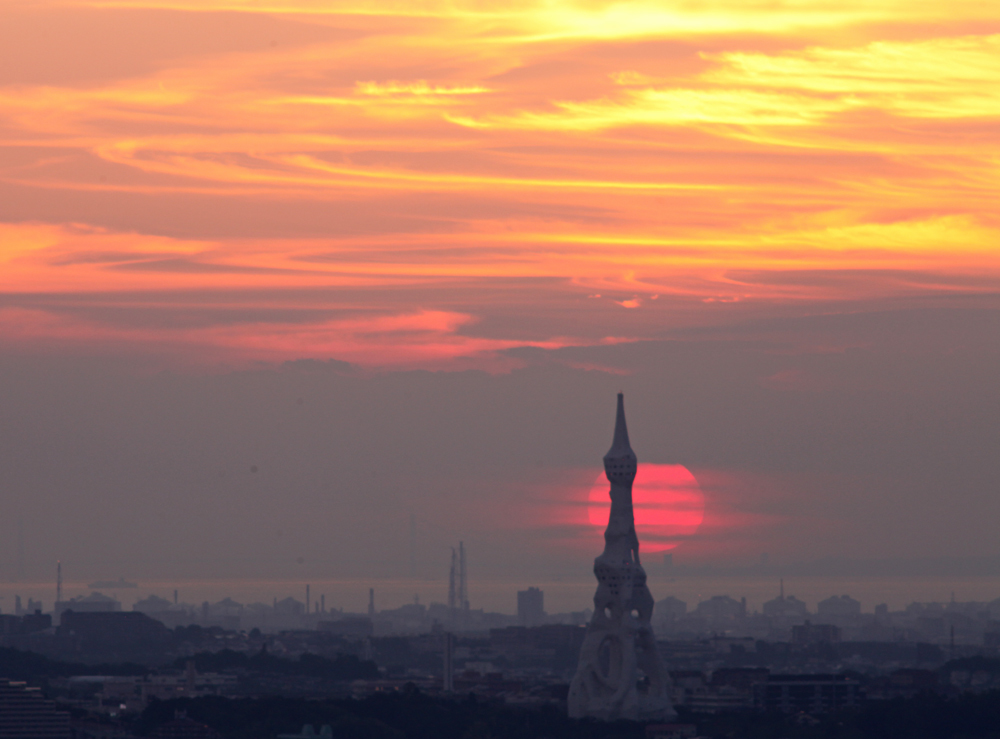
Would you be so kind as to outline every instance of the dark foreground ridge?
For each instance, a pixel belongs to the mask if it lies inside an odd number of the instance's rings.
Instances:
[[[149,736],[180,713],[215,730],[225,739],[272,739],[282,733],[300,733],[303,724],[330,725],[337,739],[643,739],[662,735],[658,726],[626,721],[612,723],[570,719],[555,705],[529,709],[516,708],[470,696],[454,699],[431,697],[413,688],[401,692],[377,695],[360,700],[234,699],[211,697],[155,702],[147,708],[132,727],[137,736]],[[982,694],[948,698],[931,695],[869,703],[857,711],[814,717],[779,714],[739,713],[709,717],[681,711],[677,723],[696,726],[696,736],[724,739],[994,739],[1000,735],[1000,690]]]
[[[333,658],[305,653],[292,660],[271,655],[263,650],[252,656],[226,649],[214,653],[200,652],[188,658],[178,658],[172,666],[183,670],[191,661],[199,672],[233,671],[322,678],[335,681],[348,681],[362,679],[376,679],[380,675],[374,662],[362,660],[355,655],[341,654]],[[81,676],[86,675],[142,676],[151,672],[149,667],[134,663],[110,663],[88,664],[54,660],[35,653],[0,647],[0,677],[16,680],[35,681],[46,678]]]
[[[167,739],[181,734],[188,739],[277,739],[281,735],[305,736],[303,727],[333,739],[453,739],[689,739],[1000,739],[1000,657],[993,651],[948,659],[938,645],[907,643],[772,643],[720,637],[704,642],[662,642],[659,647],[672,664],[673,696],[679,715],[670,727],[657,722],[606,722],[567,718],[567,679],[574,642],[552,642],[553,628],[495,630],[487,637],[461,639],[472,661],[455,679],[454,693],[446,693],[432,671],[441,664],[439,636],[377,637],[354,643],[324,632],[285,632],[275,637],[185,626],[174,631],[171,650],[158,653],[154,664],[83,661],[85,652],[72,659],[0,647],[0,677],[9,700],[30,708],[33,722],[63,723],[57,739]],[[482,673],[472,669],[480,655],[491,654],[500,670],[510,668],[522,647],[528,656],[540,654],[539,645],[552,647],[544,652],[548,672],[535,679],[511,679],[499,671]],[[735,648],[721,652],[716,642]]]
[[[97,674],[119,676],[139,676],[147,674],[150,670],[147,666],[135,663],[109,663],[87,664],[57,660],[32,652],[0,647],[0,677],[13,680],[34,681],[45,678],[87,675]]]

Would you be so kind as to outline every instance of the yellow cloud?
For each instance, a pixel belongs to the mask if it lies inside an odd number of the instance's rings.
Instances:
[[[616,84],[626,87],[619,96],[587,101],[555,101],[551,111],[529,111],[478,118],[455,116],[451,120],[471,127],[540,130],[590,131],[633,126],[679,126],[694,124],[748,127],[818,125],[838,114],[867,109],[905,117],[953,119],[1000,116],[1000,35],[909,42],[879,42],[855,49],[815,49],[779,55],[728,53],[705,55],[719,66],[699,77],[699,87],[634,87],[649,83],[652,78],[631,70],[610,75]]]
[[[434,96],[474,95],[490,92],[490,89],[479,85],[464,86],[430,85],[424,80],[409,83],[392,80],[382,83],[371,81],[355,83],[357,92],[364,95],[377,96],[397,95]]]
[[[720,67],[702,75],[706,83],[730,87],[793,90],[818,96],[832,96],[846,107],[867,106],[904,116],[946,118],[1000,115],[1000,35],[932,39],[913,42],[875,42],[861,48],[843,49],[817,48],[779,55],[724,53],[708,57],[720,62]]]
[[[117,79],[111,74],[0,86],[0,182],[14,201],[53,224],[0,226],[0,283],[10,292],[306,289],[313,295],[360,287],[377,291],[392,316],[441,317],[457,305],[473,305],[490,280],[544,281],[558,310],[571,313],[576,295],[627,297],[609,308],[637,324],[663,309],[655,294],[715,301],[850,299],[858,294],[831,281],[823,290],[726,278],[730,270],[926,271],[935,275],[1000,275],[1000,234],[995,214],[1000,195],[1000,160],[993,145],[1000,106],[1000,36],[943,36],[951,27],[974,28],[976,18],[1000,19],[996,4],[808,0],[699,2],[519,0],[504,4],[474,0],[80,0],[81,7],[178,9],[192,15],[219,9],[274,16],[275,26],[311,27],[308,42],[184,54],[181,43]],[[290,355],[320,343],[305,336],[283,343],[285,327],[249,329],[241,341],[285,346]],[[866,280],[873,296],[898,295],[903,277]],[[428,304],[408,303],[400,284],[420,285]],[[96,228],[64,223],[79,217],[82,202]],[[993,287],[970,280],[947,289],[985,291]],[[473,334],[473,319],[438,332]],[[226,343],[206,332],[197,341]],[[547,302],[525,286],[526,299]]]

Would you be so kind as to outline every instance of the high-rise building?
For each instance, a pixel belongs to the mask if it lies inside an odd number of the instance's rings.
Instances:
[[[454,691],[454,648],[455,644],[454,635],[450,632],[445,632],[443,636],[444,641],[443,650],[443,692],[450,693]]]
[[[525,626],[535,626],[540,625],[545,622],[544,599],[543,591],[535,587],[529,587],[528,590],[517,592],[517,611],[519,624]]]
[[[611,506],[603,553],[595,559],[594,570],[598,585],[594,598],[594,613],[583,642],[577,671],[571,683],[568,698],[568,713],[573,718],[592,717],[605,720],[627,720],[666,719],[675,716],[669,696],[670,680],[658,651],[650,622],[654,604],[639,557],[639,543],[635,529],[632,499],[632,485],[636,474],[637,458],[630,446],[624,411],[623,394],[618,393],[613,445],[603,460],[610,487]]]
[[[38,688],[28,687],[25,683],[0,679],[0,737],[12,739],[69,739],[71,733],[68,713],[56,710],[53,702],[45,699]]]

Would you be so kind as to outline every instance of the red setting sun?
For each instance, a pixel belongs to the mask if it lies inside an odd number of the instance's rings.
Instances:
[[[633,488],[633,502],[636,527],[642,551],[649,553],[668,551],[696,533],[704,519],[705,499],[697,481],[691,472],[681,465],[643,463],[639,465]],[[610,509],[609,482],[602,471],[589,490],[588,518],[590,523],[603,529],[607,526]]]

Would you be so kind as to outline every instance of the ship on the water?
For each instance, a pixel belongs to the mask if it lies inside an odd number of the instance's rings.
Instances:
[[[125,588],[137,588],[139,584],[127,581],[122,577],[117,580],[99,580],[89,584],[88,587],[93,590]]]

